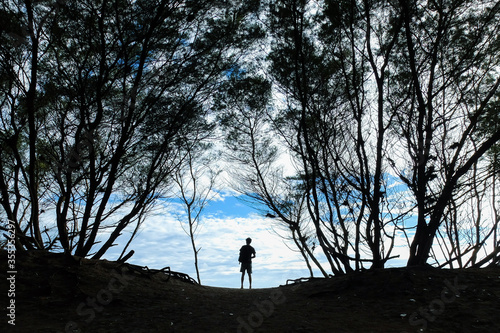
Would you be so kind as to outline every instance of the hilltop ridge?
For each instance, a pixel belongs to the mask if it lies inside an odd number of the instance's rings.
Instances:
[[[125,264],[110,261],[75,258],[53,253],[31,252],[17,254],[16,261],[17,269],[15,284],[15,327],[8,324],[4,314],[1,332],[261,332],[423,332],[500,332],[500,268],[453,270],[396,268],[359,272],[329,279],[319,279],[272,288],[247,290],[203,286],[181,277],[170,277],[162,271],[141,272]],[[3,295],[9,289],[8,270],[4,268],[0,274]],[[2,251],[2,263],[7,254]],[[4,312],[8,310],[3,300]]]

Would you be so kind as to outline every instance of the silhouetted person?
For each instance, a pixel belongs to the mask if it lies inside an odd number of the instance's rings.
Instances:
[[[244,281],[245,271],[248,273],[249,281],[249,289],[251,289],[252,281],[251,275],[252,273],[252,258],[255,258],[256,254],[255,249],[249,244],[252,242],[251,238],[246,238],[246,245],[241,247],[239,257],[239,261],[241,264],[240,272],[242,273],[241,280],[241,286],[242,290]]]

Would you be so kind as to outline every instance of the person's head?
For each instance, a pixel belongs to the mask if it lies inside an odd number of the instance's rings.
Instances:
[[[252,240],[250,237],[246,239],[246,244],[249,245],[252,241]]]

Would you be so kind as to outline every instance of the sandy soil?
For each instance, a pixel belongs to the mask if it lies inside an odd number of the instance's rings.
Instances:
[[[1,254],[0,286],[3,313],[0,332],[246,332],[468,332],[500,332],[500,268],[460,270],[412,269],[403,268],[367,271],[329,279],[319,279],[266,289],[245,290],[202,286],[166,274],[157,270],[148,271],[137,267],[115,262],[68,258],[63,255],[37,252],[16,255],[16,274],[9,274],[5,250]],[[9,315],[12,299],[15,301],[15,327]],[[13,286],[16,296],[8,295]]]

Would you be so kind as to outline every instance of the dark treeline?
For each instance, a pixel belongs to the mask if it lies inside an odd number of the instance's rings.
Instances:
[[[316,267],[326,276],[367,268],[380,268],[397,255],[398,246],[406,245],[409,266],[430,264],[440,267],[478,267],[497,264],[500,258],[498,199],[500,74],[500,4],[494,1],[446,0],[238,1],[111,0],[107,1],[27,1],[8,0],[1,3],[0,68],[0,145],[1,229],[16,228],[16,250],[62,250],[68,254],[101,258],[126,230],[138,230],[158,199],[170,196],[182,183],[182,173],[196,174],[196,163],[220,136],[224,136],[224,161],[236,189],[262,207],[302,254],[310,270]],[[188,216],[194,254],[198,251],[193,239],[198,209]],[[292,159],[293,170],[282,168],[282,161]],[[181,189],[186,204],[196,201]]]

